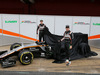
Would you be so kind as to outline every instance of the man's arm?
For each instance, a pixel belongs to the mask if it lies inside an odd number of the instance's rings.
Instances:
[[[72,40],[74,37],[72,31],[70,34],[71,38],[70,39],[70,49],[72,49]]]
[[[64,35],[63,38],[59,41],[63,41],[64,39],[65,33],[64,31]]]
[[[64,40],[64,36],[63,38],[59,41],[63,41]]]
[[[45,29],[46,27],[46,25],[44,24]]]
[[[36,34],[38,34],[39,26],[37,28]]]

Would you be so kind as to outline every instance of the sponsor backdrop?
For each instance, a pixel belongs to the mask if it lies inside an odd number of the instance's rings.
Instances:
[[[100,17],[92,17],[91,20],[90,35],[90,37],[89,44],[92,46],[99,47],[100,49]]]
[[[99,38],[100,40],[100,17],[94,17],[72,16],[54,16],[38,15],[21,15],[1,14],[0,17],[0,46],[4,45],[8,45],[12,44],[16,42],[25,43],[33,43],[33,42],[38,40],[38,37],[36,35],[36,31],[38,24],[39,26],[40,20],[44,20],[44,24],[48,27],[51,33],[59,35],[63,35],[64,31],[65,31],[65,27],[66,25],[70,25],[70,29],[74,32],[81,32],[89,35],[89,41],[90,45],[97,47],[99,47],[100,43]],[[2,28],[3,30],[3,35],[2,32]]]
[[[37,22],[36,23],[37,17],[36,16],[30,15],[20,15],[20,39],[21,37],[20,41],[23,43],[30,43],[28,42],[32,43],[34,40],[35,38],[36,40],[36,34]]]
[[[73,17],[73,32],[81,32],[89,35],[90,23],[90,17]]]
[[[92,36],[100,34],[100,17],[92,17],[91,20],[91,25],[90,32],[90,36]]]
[[[3,29],[3,39],[2,44],[4,45],[11,44],[17,42],[19,42],[19,15],[10,15],[4,14],[3,16],[2,14],[2,19],[3,25],[2,23]]]

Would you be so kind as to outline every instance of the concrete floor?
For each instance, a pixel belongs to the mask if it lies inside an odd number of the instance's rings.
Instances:
[[[61,64],[56,64],[51,62],[55,60],[51,59],[39,58],[34,58],[33,62],[31,63],[33,64],[27,65],[21,65],[19,61],[18,60],[16,66],[8,68],[1,68],[0,66],[0,71],[32,71],[47,72],[62,72],[67,73],[65,72],[70,73],[83,73],[96,74],[100,74],[100,49],[95,48],[91,47],[92,51],[94,51],[98,53],[98,56],[86,58],[75,60],[71,62],[73,63],[69,66],[65,66],[67,65],[65,63]],[[4,47],[0,47],[0,50],[7,50],[11,47],[9,46],[2,46]]]

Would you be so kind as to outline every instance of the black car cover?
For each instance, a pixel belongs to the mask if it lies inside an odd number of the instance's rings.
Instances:
[[[73,33],[74,37],[72,40],[72,47],[73,47],[70,51],[69,49],[70,55],[70,60],[73,60],[86,57],[94,56],[98,55],[98,54],[90,50],[90,48],[88,44],[88,35],[87,34],[77,33]],[[64,36],[60,36],[56,35],[50,33],[48,28],[46,27],[44,30],[44,41],[49,45],[52,47],[53,57],[55,60],[60,61],[65,61],[66,59],[65,49],[63,48],[64,44],[64,41],[60,42],[57,41],[59,40]]]

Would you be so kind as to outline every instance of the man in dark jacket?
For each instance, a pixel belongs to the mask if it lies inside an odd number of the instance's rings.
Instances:
[[[43,20],[40,20],[40,23],[37,28],[37,37],[38,35],[38,29],[39,31],[39,41],[40,43],[42,38],[44,42],[44,29],[46,26],[43,22]]]
[[[70,65],[71,63],[72,62],[68,60],[70,60],[69,56],[70,58],[69,50],[72,49],[72,35],[73,35],[71,31],[70,30],[69,25],[66,25],[66,31],[64,33],[64,37],[59,41],[63,41],[64,40],[65,41],[64,46],[64,47],[66,54],[67,57],[65,62],[68,63],[65,65]]]

